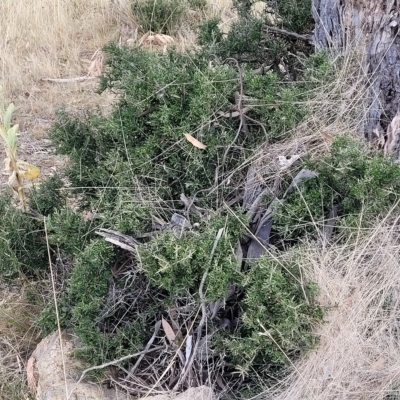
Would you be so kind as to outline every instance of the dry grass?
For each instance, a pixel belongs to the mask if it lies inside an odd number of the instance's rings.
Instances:
[[[92,81],[61,84],[40,81],[44,78],[60,78],[86,76],[92,54],[110,40],[118,40],[121,35],[129,35],[130,23],[129,16],[123,11],[127,9],[128,2],[120,1],[118,6],[111,7],[111,3],[107,0],[63,1],[41,0],[32,2],[4,0],[0,3],[1,29],[0,41],[2,94],[7,101],[13,101],[19,110],[17,117],[23,131],[29,129],[29,135],[41,137],[53,118],[55,110],[63,104],[73,109],[93,106],[99,102],[99,96],[94,94],[96,83]]]
[[[41,309],[41,305],[35,306],[24,299],[24,295],[19,286],[11,287],[0,284],[1,293],[0,308],[0,398],[6,400],[23,399],[28,399],[26,383],[26,363],[31,353],[39,341],[39,337],[34,329],[34,318]]]
[[[398,317],[400,302],[400,273],[398,261],[400,256],[399,235],[399,218],[388,218],[379,222],[372,231],[354,233],[351,243],[334,244],[325,248],[317,248],[311,243],[305,245],[301,262],[310,279],[315,280],[320,289],[319,301],[327,310],[324,323],[316,329],[316,334],[320,339],[319,345],[307,358],[300,360],[294,365],[292,374],[273,391],[264,392],[264,398],[281,400],[312,399],[324,400],[333,399],[382,399],[400,385],[400,354],[399,341],[400,325]]]

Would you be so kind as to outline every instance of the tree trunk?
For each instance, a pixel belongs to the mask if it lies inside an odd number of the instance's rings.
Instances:
[[[370,90],[368,94],[369,106],[365,126],[365,137],[371,141],[373,137],[384,135],[386,141],[385,150],[389,153],[396,153],[398,159],[400,128],[400,39],[398,35],[399,24],[400,0],[312,0],[312,12],[316,24],[313,39],[316,49],[333,48],[340,51],[344,50],[349,46],[365,46],[365,59],[364,67],[368,74]]]

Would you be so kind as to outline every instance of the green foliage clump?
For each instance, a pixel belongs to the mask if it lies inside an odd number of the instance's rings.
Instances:
[[[290,31],[300,33],[308,33],[312,31],[314,24],[311,11],[312,7],[311,0],[263,0],[266,5],[266,12],[264,17],[266,23],[271,23],[270,19],[271,11],[274,13],[274,22],[278,18],[283,27]],[[259,2],[258,0],[235,0],[234,3],[241,17],[247,17],[250,13],[252,5]]]
[[[277,11],[278,15],[282,20],[283,25],[286,29],[302,34],[311,32],[314,26],[314,21],[312,17],[311,11],[312,7],[311,0],[274,0],[266,2],[270,4],[271,8]]]
[[[152,1],[144,0],[132,0],[132,9],[133,13],[138,19],[142,30],[146,32],[151,31],[157,33],[162,33],[169,34],[181,20],[187,10],[187,4],[185,1],[177,0],[156,0]]]
[[[99,200],[99,212],[103,211],[103,205],[110,204],[123,193],[122,197],[134,197],[135,189],[132,185],[132,177],[164,199],[179,197],[180,193],[192,194],[213,184],[216,166],[226,148],[232,141],[236,133],[238,122],[220,118],[218,124],[210,122],[219,110],[228,110],[232,107],[233,93],[237,83],[235,70],[227,65],[210,66],[207,57],[202,54],[180,54],[174,51],[164,55],[154,53],[141,49],[120,49],[113,44],[105,48],[108,55],[108,67],[101,83],[101,90],[108,89],[121,95],[120,101],[110,117],[106,118],[96,114],[82,120],[61,112],[51,134],[61,153],[70,155],[73,162],[67,173],[72,185],[80,191],[88,202]],[[185,140],[185,133],[190,133],[207,146],[207,151],[200,150]],[[243,160],[247,152],[243,151],[235,156]],[[226,168],[231,164],[231,157],[227,157]],[[241,137],[238,144],[247,138]],[[97,191],[93,188],[105,188]]]
[[[264,75],[257,75],[248,79],[247,81],[249,95],[260,100],[258,101],[266,107],[257,107],[255,111],[261,121],[265,121],[267,125],[270,138],[273,140],[281,139],[287,136],[286,133],[296,126],[306,115],[307,110],[303,107],[299,107],[299,103],[305,98],[306,94],[301,86],[295,83],[289,83],[285,86],[283,86],[274,72],[268,72]]]
[[[216,314],[206,324],[218,331],[214,348],[222,354],[215,357],[222,366],[244,371],[256,379],[257,373],[265,376],[281,371],[286,361],[274,342],[290,357],[306,348],[312,342],[311,323],[320,317],[320,310],[313,304],[314,288],[300,283],[298,268],[294,256],[279,264],[273,256],[266,256],[243,270],[235,249],[248,223],[236,208],[236,217],[225,214],[220,205],[238,194],[238,182],[243,182],[245,161],[265,139],[264,128],[271,141],[282,139],[307,113],[299,104],[306,100],[306,92],[315,88],[329,73],[329,65],[323,56],[316,56],[302,65],[304,80],[293,82],[277,68],[289,53],[285,42],[266,37],[262,19],[240,12],[240,19],[226,36],[218,29],[218,20],[211,20],[201,27],[199,41],[205,48],[183,54],[172,48],[164,54],[140,48],[121,48],[113,43],[105,46],[106,64],[99,91],[107,90],[117,96],[115,107],[107,116],[99,112],[78,116],[60,111],[50,134],[60,154],[68,155],[70,162],[65,175],[72,187],[64,192],[61,178],[53,177],[33,191],[30,203],[32,209],[46,217],[48,240],[55,269],[67,265],[65,288],[58,298],[59,317],[62,328],[72,328],[83,344],[80,354],[93,364],[99,364],[139,350],[148,340],[155,323],[165,316],[171,304],[186,308],[192,315],[194,329],[199,326],[200,284],[205,279],[203,291],[206,301],[218,303]],[[48,266],[43,220],[32,218],[15,209],[0,198],[0,252],[8,256],[0,260],[0,269],[11,275],[20,270],[32,272],[37,265]],[[188,7],[205,7],[205,0],[162,0],[156,2],[133,0],[132,7],[144,30],[169,33],[184,16]],[[155,233],[150,216],[157,216],[169,221],[172,213],[180,212],[177,203],[181,193],[196,198],[196,204],[210,210],[202,218],[189,216],[195,221],[191,229]],[[99,226],[135,236],[139,243],[135,256],[115,247],[94,234]],[[252,99],[247,111],[249,133],[239,131],[239,118],[234,116],[236,93],[243,88],[243,95]],[[41,313],[37,324],[44,334],[56,329],[55,306],[51,304]],[[274,69],[262,75],[255,75],[253,66],[274,62]],[[186,140],[185,134],[190,134],[208,147],[202,150]],[[184,331],[189,332],[186,316],[178,315]],[[228,318],[232,326],[226,329],[221,326]],[[65,204],[73,204],[79,211],[72,210]],[[217,234],[222,227],[223,235],[216,241]],[[234,57],[239,64],[225,58]]]
[[[290,194],[283,204],[277,205],[274,217],[274,226],[285,239],[292,239],[300,237],[307,232],[315,232],[315,227],[322,224],[323,220],[327,218],[329,213],[333,206],[339,206],[341,215],[338,226],[358,226],[361,214],[365,222],[385,212],[397,201],[400,188],[400,169],[393,159],[384,157],[361,142],[347,137],[339,137],[333,142],[330,154],[317,160],[308,160],[307,167],[319,176],[304,182],[299,189]]]
[[[199,43],[213,55],[222,59],[232,57],[253,67],[261,65],[272,65],[277,73],[280,65],[285,65],[290,74],[296,79],[302,72],[303,66],[298,57],[311,56],[313,52],[312,46],[304,40],[294,40],[291,36],[282,35],[267,29],[268,25],[276,26],[276,21],[282,21],[278,23],[288,30],[306,34],[311,34],[313,27],[313,21],[311,11],[311,1],[296,0],[266,1],[264,16],[257,15],[251,11],[252,5],[258,1],[252,0],[238,0],[234,2],[239,18],[233,22],[228,33],[223,34],[218,26],[219,20],[214,18],[206,21],[199,26]],[[272,15],[274,21],[270,20]]]
[[[174,297],[179,297],[186,293],[197,294],[198,288],[204,274],[208,270],[206,285],[206,298],[211,301],[226,297],[228,285],[238,282],[240,278],[240,271],[234,251],[237,242],[243,232],[243,226],[240,218],[219,215],[213,217],[208,223],[202,223],[198,230],[184,233],[170,232],[161,235],[138,248],[142,265],[148,279],[154,284],[168,291]],[[224,228],[224,233],[218,242],[211,261],[210,257],[219,228]]]
[[[68,279],[68,289],[58,302],[59,318],[61,326],[65,328],[72,327],[83,345],[79,351],[79,356],[94,364],[101,363],[125,355],[131,351],[137,351],[145,338],[145,328],[139,323],[126,323],[111,333],[103,331],[99,322],[108,294],[112,263],[115,258],[115,253],[112,245],[100,238],[91,240],[74,260],[74,267]],[[39,329],[44,333],[49,333],[57,327],[54,305],[50,305],[41,314],[37,322]]]
[[[234,94],[238,89],[238,70],[229,65],[212,64],[204,52],[192,54],[180,54],[172,50],[167,54],[159,54],[140,49],[122,49],[110,44],[106,49],[108,57],[106,72],[101,81],[101,90],[109,90],[120,95],[119,103],[108,118],[96,113],[81,119],[61,111],[51,133],[60,153],[69,155],[72,162],[67,174],[72,184],[90,207],[110,216],[109,223],[118,225],[122,231],[137,231],[150,211],[144,204],[132,204],[128,199],[136,199],[136,186],[148,188],[152,195],[166,200],[178,198],[182,192],[191,195],[215,184],[215,171],[226,150],[236,136],[239,120],[219,116],[234,108]],[[307,112],[298,104],[305,100],[307,91],[317,86],[320,77],[328,74],[320,72],[316,62],[310,68],[314,73],[314,78],[309,84],[304,81],[282,85],[277,74],[270,72],[264,75],[253,76],[249,71],[244,74],[244,93],[257,99],[259,103],[249,112],[249,116],[265,125],[270,139],[281,139]],[[251,135],[239,135],[232,150],[226,158],[224,168],[228,171],[241,163],[264,138],[261,126],[253,123]],[[206,151],[196,148],[183,137],[189,132],[207,146]],[[111,215],[120,216],[120,221],[115,221]],[[320,70],[327,67],[322,63]],[[117,205],[120,212],[115,212]]]
[[[46,243],[45,239],[43,221],[33,217],[16,208],[15,207],[11,193],[7,192],[0,195],[0,276],[5,279],[11,279],[17,277],[20,272],[30,277],[38,277],[38,273],[48,268],[48,260]]]
[[[41,215],[46,216],[61,208],[65,205],[66,194],[61,191],[64,185],[62,179],[58,175],[54,175],[45,180],[39,187],[34,186],[30,193],[28,204],[30,208],[36,211]]]
[[[0,195],[0,276],[3,278],[12,279],[18,276],[19,272],[30,278],[38,278],[39,274],[48,269],[48,254],[43,221],[42,217],[50,214],[63,207],[65,203],[65,195],[61,190],[63,184],[61,178],[57,176],[53,176],[44,181],[38,186],[34,186],[29,196],[28,203],[31,212],[26,213],[16,208],[13,199],[12,195],[8,190]]]
[[[137,19],[141,29],[145,32],[151,31],[155,33],[170,34],[174,33],[185,18],[187,18],[189,9],[200,10],[204,10],[207,5],[207,0],[131,0],[133,14]]]
[[[162,54],[138,48],[131,49],[108,45],[105,50],[107,55],[107,66],[101,81],[100,91],[108,90],[117,95],[119,100],[108,116],[97,113],[79,117],[60,112],[51,134],[60,152],[70,156],[71,162],[67,174],[81,207],[96,211],[98,218],[87,223],[70,210],[56,211],[49,218],[49,239],[52,246],[58,246],[74,265],[66,294],[60,300],[61,318],[65,326],[72,326],[92,353],[91,360],[116,358],[133,347],[128,343],[144,343],[150,327],[165,311],[166,304],[183,304],[190,298],[198,307],[200,282],[205,275],[204,293],[207,301],[225,300],[241,322],[240,330],[220,333],[231,351],[226,363],[239,369],[239,359],[256,335],[257,318],[267,327],[268,323],[256,309],[257,300],[252,296],[264,289],[256,285],[266,284],[267,276],[258,272],[268,268],[254,266],[244,274],[235,256],[235,247],[247,224],[245,220],[226,216],[219,206],[226,193],[235,193],[237,178],[234,174],[209,196],[198,196],[215,185],[215,177],[234,170],[265,140],[262,124],[271,140],[279,140],[305,116],[306,112],[298,105],[306,99],[306,91],[312,89],[329,74],[329,65],[323,56],[307,62],[306,81],[284,82],[275,71],[256,76],[250,69],[242,68],[244,94],[258,101],[252,103],[248,112],[249,135],[238,132],[239,119],[229,116],[235,105],[235,93],[240,89],[237,64],[212,58],[206,50],[181,55],[175,50]],[[95,299],[91,296],[95,289],[87,287],[76,276],[93,273],[94,265],[82,262],[81,254],[92,253],[93,230],[99,225],[138,237],[154,229],[151,225],[151,214],[169,221],[182,192],[189,197],[197,194],[197,204],[217,212],[208,220],[202,220],[190,230],[161,232],[151,239],[141,239],[137,254],[143,271],[133,273],[133,277],[115,281],[107,272],[98,277],[109,285],[115,284],[124,301],[108,304],[106,285]],[[283,329],[285,337],[275,339],[289,350],[300,348],[298,331],[310,329],[302,312],[308,315],[301,298],[294,295],[298,288],[289,289],[292,281],[272,268],[277,290],[268,289],[277,303],[268,312],[276,312],[275,329]],[[268,368],[280,357],[266,351],[267,342],[262,337],[256,346],[255,364],[248,358],[243,358],[246,370]],[[195,147],[184,138],[188,132],[207,146],[205,150]],[[53,318],[54,310],[49,309],[42,314],[41,325],[44,329]],[[216,42],[226,39],[212,32],[218,27],[215,21],[205,33]],[[154,287],[147,296],[136,290],[143,282]],[[122,305],[139,296],[143,302],[127,309]],[[219,228],[225,229],[210,260],[210,257]],[[100,264],[110,270],[116,261],[110,255],[109,261]],[[248,302],[229,292],[238,287]],[[78,291],[74,286],[84,292],[85,302],[71,294]],[[290,314],[289,308],[299,306],[299,315]],[[295,324],[292,336],[287,336],[288,325]],[[233,344],[238,337],[243,339],[242,345]],[[281,295],[283,304],[276,300]],[[222,158],[225,164],[220,168]]]
[[[223,40],[223,34],[219,27],[220,19],[218,18],[212,18],[207,20],[199,26],[199,30],[197,39],[198,43],[202,46],[208,46],[212,49]]]
[[[84,220],[81,214],[75,212],[70,208],[66,207],[53,213],[47,220],[48,238],[50,245],[54,248],[61,249],[62,255],[71,259],[82,251],[93,236],[93,231],[91,228],[91,222]]]
[[[203,46],[206,51],[213,55],[223,59],[230,57],[238,59],[240,61],[245,61],[254,64],[271,61],[266,58],[264,36],[262,30],[262,21],[250,14],[246,14],[246,16],[241,18],[233,23],[228,33],[224,35],[219,27],[220,19],[214,18],[207,20],[199,26],[198,43]]]
[[[243,285],[245,292],[244,298],[239,305],[240,326],[233,336],[228,332],[222,332],[218,340],[219,344],[226,352],[229,362],[246,374],[252,375],[256,372],[261,375],[265,372],[266,376],[277,375],[288,362],[288,357],[292,359],[310,348],[316,342],[311,332],[311,326],[322,317],[322,311],[315,301],[317,291],[315,285],[311,283],[305,284],[298,264],[299,250],[292,250],[282,254],[267,254],[255,261],[244,277]]]

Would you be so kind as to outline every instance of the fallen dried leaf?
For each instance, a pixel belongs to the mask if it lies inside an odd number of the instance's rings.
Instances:
[[[191,135],[189,134],[185,134],[186,139],[194,146],[200,149],[206,149],[206,146]]]
[[[163,317],[162,319],[162,325],[167,338],[170,343],[171,343],[175,340],[176,336],[176,335],[171,326]]]
[[[163,47],[164,51],[165,51],[167,46],[173,43],[174,43],[174,39],[171,36],[163,34],[154,34],[151,32],[147,32],[147,33],[143,35],[140,39],[138,43],[139,46],[146,46],[153,45]]]
[[[332,136],[325,132],[322,132],[322,136],[327,140],[330,142],[333,142],[334,139],[333,136]]]
[[[31,164],[27,163],[23,161],[17,160],[18,167],[26,169],[27,170],[20,170],[18,173],[21,178],[24,178],[29,180],[33,180],[37,178],[40,174],[40,169],[37,167]]]

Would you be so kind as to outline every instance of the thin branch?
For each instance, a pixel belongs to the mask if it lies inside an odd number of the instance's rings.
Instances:
[[[47,81],[57,83],[67,83],[72,82],[83,81],[95,79],[98,77],[84,76],[83,77],[65,78],[42,78],[41,81]]]
[[[195,356],[200,343],[202,329],[206,321],[207,317],[206,302],[203,290],[204,286],[214,255],[215,251],[224,231],[224,228],[220,228],[216,236],[210,256],[209,263],[206,270],[203,275],[199,288],[199,294],[201,302],[202,316],[197,328],[197,339],[191,355],[187,362],[186,366],[182,371],[180,378],[172,390],[175,392],[186,378],[189,372],[194,361]]]
[[[264,31],[268,32],[268,31],[286,36],[292,37],[300,40],[305,41],[310,44],[313,44],[311,35],[301,35],[291,31],[287,31],[287,30],[269,26],[264,26]]]
[[[67,381],[66,366],[64,355],[62,339],[62,335],[60,323],[58,306],[57,301],[55,283],[52,265],[50,250],[50,246],[49,246],[47,229],[46,218],[43,219],[44,224],[44,228],[47,250],[51,279],[52,284],[52,288],[54,301],[56,316],[58,332],[60,344],[61,356],[62,361],[64,378],[65,388],[67,398],[69,398]]]
[[[123,361],[131,358],[136,357],[165,348],[165,346],[158,346],[151,349],[144,350],[136,353],[127,355],[115,360],[96,366],[90,367],[83,371],[74,389],[75,390],[76,388],[80,383],[83,379],[86,374],[91,371],[105,368],[109,366],[115,365]],[[69,399],[73,391],[72,391],[69,397],[67,398]]]
[[[154,332],[152,336],[148,342],[144,350],[145,351],[149,350],[150,347],[154,341],[156,337],[161,326],[161,320],[155,324]],[[133,375],[135,371],[139,365],[143,358],[146,353],[143,353],[138,359],[134,366],[129,370],[130,375]]]

